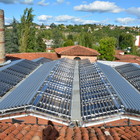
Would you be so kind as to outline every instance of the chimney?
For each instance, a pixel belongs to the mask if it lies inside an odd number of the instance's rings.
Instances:
[[[4,31],[4,11],[0,9],[0,64],[4,63],[5,61],[5,44]]]

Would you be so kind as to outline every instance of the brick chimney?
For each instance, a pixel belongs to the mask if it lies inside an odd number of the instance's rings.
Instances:
[[[5,43],[4,30],[4,11],[0,9],[0,64],[4,63],[5,61]]]

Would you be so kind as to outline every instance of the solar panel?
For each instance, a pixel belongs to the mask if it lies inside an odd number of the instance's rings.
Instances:
[[[140,81],[140,68],[132,64],[125,64],[127,65],[122,65],[114,68],[127,80],[139,91],[140,91],[140,83],[139,85]]]
[[[70,119],[70,111],[72,91],[72,83],[73,79],[74,67],[73,69],[74,63],[70,60],[64,60],[66,61],[61,60],[61,62],[57,65],[55,67],[51,73],[46,79],[38,91],[35,98],[34,97],[33,105],[38,107],[38,109],[37,110],[42,112],[43,111],[50,115],[54,114],[53,115],[64,119],[65,118]]]
[[[31,61],[38,63],[39,64],[43,64],[51,61],[53,60],[46,58],[42,57],[34,60]]]
[[[137,112],[137,113],[140,112],[140,106],[139,102],[140,100],[140,96],[139,92],[128,83],[129,82],[125,80],[125,79],[121,77],[119,73],[114,70],[114,69],[109,66],[99,63],[98,64],[105,74],[117,92],[116,92],[118,96],[121,100],[125,108],[125,110],[132,113]],[[133,68],[133,65],[129,64],[125,65],[127,66],[123,65],[115,68],[116,69],[120,69],[120,70],[124,68],[128,67],[128,69],[132,66]]]
[[[81,107],[82,111],[81,114],[84,121],[88,121],[98,117],[115,114],[116,113],[122,111],[121,108],[122,103],[121,103],[117,97],[116,93],[104,75],[100,69],[96,64],[92,64],[87,61],[88,60],[82,60],[84,61],[80,61],[80,81],[81,99]]]
[[[7,92],[13,87],[16,85],[24,78],[29,74],[36,68],[37,68],[39,64],[37,64],[34,62],[27,60],[22,60],[18,61],[19,62],[12,64],[14,65],[9,65],[11,66],[7,67],[1,71],[0,72],[0,78],[1,84],[0,82],[0,87],[4,86],[3,84],[5,83],[6,86],[8,84],[10,86],[7,86],[4,88],[6,90],[1,90],[1,92],[0,96],[2,96]]]

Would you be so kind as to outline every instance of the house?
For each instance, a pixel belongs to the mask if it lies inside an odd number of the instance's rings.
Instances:
[[[120,62],[124,62],[135,63],[140,64],[140,57],[138,56],[133,55],[129,54],[124,54],[124,51],[120,50],[116,50],[115,56],[116,60],[114,61]]]
[[[81,60],[84,59],[89,59],[91,63],[92,62],[95,62],[97,60],[97,56],[100,55],[96,50],[82,46],[78,45],[74,45],[76,46],[71,46],[59,48],[56,48],[55,51],[58,55],[60,58],[65,58]]]

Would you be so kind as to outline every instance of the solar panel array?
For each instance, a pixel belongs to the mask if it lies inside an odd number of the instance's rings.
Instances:
[[[0,96],[2,96],[8,91],[16,85],[23,79],[32,72],[34,72],[29,76],[20,84],[9,94],[3,98],[0,102],[0,114],[7,113],[17,110],[20,111],[24,109],[27,110],[33,109],[34,112],[39,113],[47,114],[48,116],[67,121],[71,121],[71,114],[72,98],[76,97],[73,92],[73,85],[75,80],[79,79],[78,81],[80,89],[80,100],[78,105],[81,104],[81,109],[80,116],[84,122],[92,121],[96,119],[100,119],[104,117],[110,117],[110,115],[115,115],[121,112],[126,112],[124,111],[139,113],[140,109],[140,95],[138,91],[133,88],[125,79],[120,76],[120,73],[124,77],[130,82],[139,90],[140,71],[138,67],[130,64],[119,66],[117,66],[115,71],[112,67],[96,62],[98,63],[91,64],[89,60],[87,59],[79,61],[79,78],[76,77],[75,73],[75,66],[77,67],[77,63],[75,65],[75,61],[68,59],[62,59],[45,63],[44,61],[46,59],[41,59],[40,58],[41,62],[37,63],[37,61],[22,60],[8,67],[1,69],[0,74]],[[40,63],[44,63],[42,66]]]
[[[132,64],[127,64],[123,65],[115,67],[116,70],[127,80],[139,91],[140,91],[140,68],[139,68]]]
[[[49,62],[53,61],[52,60],[47,58],[41,57],[43,58],[39,58],[34,60],[33,61],[39,64],[43,64]]]
[[[16,85],[24,78],[34,70],[34,69],[39,65],[34,62],[27,60],[24,60],[20,61],[20,62],[10,66],[10,67],[7,68],[2,70],[1,72],[0,70],[0,97],[1,97],[12,88]]]
[[[133,87],[127,80],[126,82],[126,79],[121,76],[116,70],[109,66],[99,63],[98,64],[103,71],[106,76],[115,89],[115,92],[116,90],[118,96],[122,102],[124,107],[124,109],[126,113],[128,112],[135,113],[139,114],[140,112],[140,92],[134,88]]]
[[[97,118],[114,114],[119,112],[122,111],[121,106],[122,105],[116,93],[104,75],[100,69],[97,65],[98,64],[92,64],[87,60],[82,60],[84,61],[80,61],[80,66],[79,64],[80,72],[80,83],[81,101],[81,115],[84,121],[88,121]]]
[[[70,119],[71,106],[72,88],[73,81],[74,75],[74,62],[71,60],[66,59],[62,59],[59,64],[56,65],[49,75],[40,88],[37,93],[32,103],[35,107],[36,105],[36,110],[54,116],[68,120]]]

